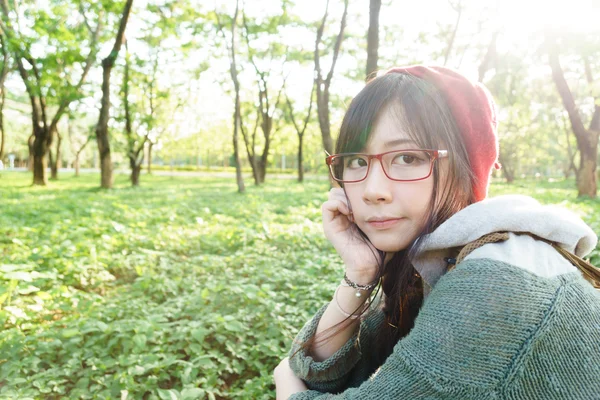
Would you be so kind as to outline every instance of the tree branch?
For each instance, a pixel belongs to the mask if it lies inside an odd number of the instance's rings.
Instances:
[[[102,27],[101,19],[102,17],[102,13],[100,13],[95,31],[91,31],[90,50],[86,59],[83,71],[77,84],[72,89],[73,93],[77,93],[83,84],[95,60],[98,49],[96,48]],[[65,110],[73,100],[67,95],[61,102],[57,111],[51,123],[51,126],[56,125],[62,116]],[[86,25],[89,26],[86,19]]]
[[[306,117],[303,122],[303,126],[301,130],[294,117],[293,106],[286,91],[285,95],[291,121],[299,137],[302,137],[306,129],[309,122],[313,104],[313,98],[315,90],[315,84],[313,81],[313,84],[310,95],[309,105]]]
[[[79,3],[79,8],[80,12],[82,15],[84,20],[84,24],[85,24],[90,34],[93,34],[93,30],[90,25],[86,15],[85,12],[83,5],[83,1]],[[99,25],[100,23],[100,17],[99,19]]]
[[[334,47],[334,50],[332,64],[329,72],[325,81],[326,86],[329,86],[332,78],[337,60],[341,46],[341,45],[346,24],[347,13],[348,13],[349,0],[344,0],[344,9],[340,25],[339,33],[338,33]]]
[[[548,51],[548,55],[550,66],[551,66],[553,79],[556,85],[564,106],[568,113],[572,128],[574,133],[578,139],[578,142],[588,142],[586,131],[578,111],[571,91],[565,79],[563,71],[559,61],[558,48],[555,38],[547,36],[546,39],[546,44]]]
[[[121,47],[124,41],[125,31],[132,6],[133,0],[127,0],[123,11],[122,16],[116,38],[112,49],[110,53],[102,62],[103,66],[106,66],[111,68],[113,67]]]
[[[454,11],[458,13],[454,28],[446,49],[443,66],[446,66],[450,56],[454,43],[460,22],[462,15],[462,6],[461,4],[462,0],[458,0],[458,3],[455,5],[449,1],[450,6],[452,7]]]
[[[492,36],[492,38],[488,47],[485,55],[478,69],[478,82],[482,82],[486,72],[490,69],[490,65],[496,56],[496,48],[497,38],[500,32],[496,31]]]
[[[319,46],[322,40],[323,32],[324,34],[324,29],[328,14],[329,0],[327,0],[324,15],[321,23],[317,30],[317,36],[315,42],[314,60],[315,64],[315,70],[316,74],[315,78],[317,81],[320,88],[322,80],[322,73],[320,65],[320,61]]]

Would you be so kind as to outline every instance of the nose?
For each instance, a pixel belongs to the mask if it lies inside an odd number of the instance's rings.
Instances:
[[[387,203],[391,201],[392,197],[390,185],[392,182],[385,174],[383,167],[378,159],[372,159],[370,169],[364,182],[363,200],[367,203],[375,204],[380,203]]]

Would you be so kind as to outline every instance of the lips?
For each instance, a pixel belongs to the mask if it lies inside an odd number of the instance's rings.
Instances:
[[[401,218],[389,216],[381,216],[379,217],[371,217],[366,220],[368,222],[379,222],[397,219],[401,219]]]
[[[372,227],[378,229],[386,229],[391,227],[395,225],[404,219],[405,218],[385,217],[373,217],[368,219],[367,218],[367,223]]]

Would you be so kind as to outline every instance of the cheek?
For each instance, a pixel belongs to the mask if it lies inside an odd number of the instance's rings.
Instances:
[[[398,199],[398,202],[402,204],[403,208],[407,214],[406,216],[416,221],[426,218],[433,190],[433,179],[429,179],[421,182],[414,182],[413,185],[405,187],[404,190],[397,191],[395,194]]]
[[[350,190],[346,189],[346,195],[347,199],[349,202],[351,207],[354,214],[359,215],[362,202],[362,195],[360,191],[358,190]]]

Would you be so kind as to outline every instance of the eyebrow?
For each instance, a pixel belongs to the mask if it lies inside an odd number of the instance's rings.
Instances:
[[[400,138],[400,139],[391,140],[391,141],[384,142],[384,146],[387,147],[396,146],[410,143],[416,145],[416,144],[413,140],[404,138]]]
[[[383,146],[387,148],[408,144],[414,145],[415,150],[421,147],[413,140],[408,138],[397,138],[399,139],[394,139],[384,142]],[[363,148],[362,151],[366,151],[366,148]]]

